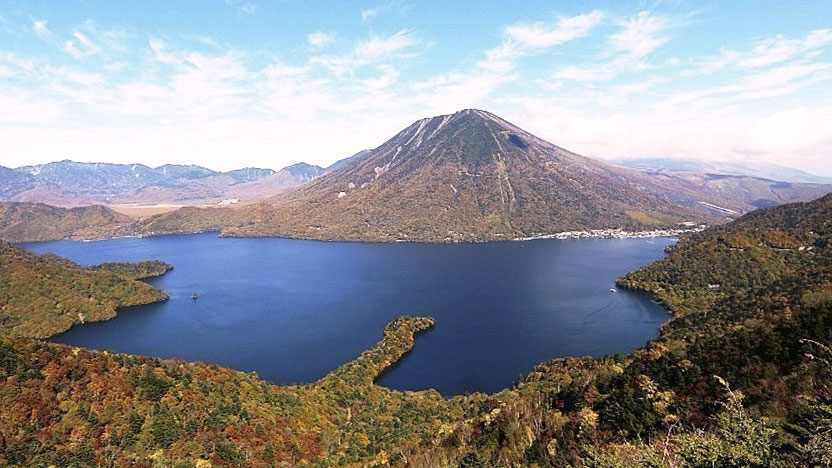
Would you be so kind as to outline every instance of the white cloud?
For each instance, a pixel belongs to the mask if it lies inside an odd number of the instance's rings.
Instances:
[[[368,9],[363,9],[360,13],[362,21],[366,22],[369,21],[374,18],[379,14],[379,9],[377,8],[372,8]]]
[[[411,30],[404,29],[387,36],[375,36],[358,42],[353,49],[347,54],[339,56],[316,56],[311,58],[310,62],[324,66],[338,77],[342,77],[353,73],[357,68],[385,61],[405,58],[414,54],[413,49],[422,43],[415,36]]]
[[[610,37],[610,45],[615,52],[622,53],[636,59],[642,59],[646,57],[668,41],[669,37],[663,34],[669,26],[667,19],[653,14],[647,11],[643,11],[621,22],[622,30]]]
[[[779,35],[775,37],[758,42],[747,56],[738,62],[741,67],[757,68],[772,65],[790,60],[800,55],[832,44],[832,29],[823,29],[810,32],[804,39],[787,39]]]
[[[383,65],[379,67],[380,74],[376,77],[363,80],[362,83],[369,91],[379,91],[388,88],[397,82],[399,75],[398,70],[394,67],[387,65]]]
[[[167,43],[163,40],[158,38],[152,38],[148,40],[148,46],[156,60],[162,63],[169,64],[177,64],[181,63],[181,59],[169,51]]]
[[[624,72],[639,70],[647,68],[647,58],[670,39],[665,33],[670,24],[669,20],[646,11],[642,11],[633,16],[619,21],[620,30],[608,38],[609,49],[603,53],[599,60],[593,63],[581,65],[570,65],[562,67],[554,72],[554,77],[558,79],[582,82],[596,82],[612,80]]]
[[[52,34],[48,27],[48,21],[44,20],[35,20],[32,24],[32,29],[35,34],[39,37],[43,39],[49,38]]]
[[[832,29],[819,29],[808,32],[803,38],[790,39],[780,35],[756,41],[750,49],[743,51],[732,49],[723,48],[715,55],[691,59],[692,67],[686,71],[686,75],[705,74],[711,74],[734,66],[749,69],[764,68],[790,61],[812,59],[832,44]]]
[[[384,37],[374,37],[359,43],[355,50],[355,54],[356,58],[362,61],[371,61],[380,59],[390,55],[415,46],[418,42],[414,37],[411,30],[401,30],[391,35]]]
[[[335,42],[336,37],[336,33],[330,32],[317,31],[307,35],[307,40],[308,44],[315,48],[322,48],[330,45]]]
[[[617,68],[609,64],[598,64],[587,66],[567,66],[556,71],[554,76],[558,79],[585,82],[597,82],[610,80],[616,76],[618,72]]]
[[[505,35],[509,40],[523,48],[536,49],[550,48],[587,35],[589,31],[601,22],[603,15],[602,11],[595,10],[590,13],[571,17],[562,18],[558,20],[554,27],[548,27],[544,22],[538,22],[527,24],[517,24],[509,26],[505,29]]]
[[[79,59],[98,54],[102,49],[88,36],[84,33],[76,30],[73,34],[73,39],[65,42],[63,50],[74,58]]]
[[[832,148],[832,105],[823,91],[832,77],[832,64],[817,52],[829,47],[829,30],[818,30],[792,37],[775,36],[751,43],[746,50],[725,47],[711,56],[650,62],[667,40],[671,20],[643,13],[619,21],[610,35],[597,37],[606,49],[583,63],[578,60],[542,77],[539,71],[514,66],[521,60],[539,60],[543,52],[592,34],[605,19],[600,11],[547,22],[514,23],[500,30],[500,42],[456,68],[426,71],[407,59],[428,51],[427,40],[408,28],[351,42],[337,38],[343,54],[321,52],[332,33],[320,30],[306,37],[308,45],[279,58],[247,53],[213,41],[205,47],[193,37],[119,35],[84,24],[67,40],[75,57],[98,55],[99,60],[63,65],[51,58],[23,57],[0,51],[0,152],[11,155],[5,164],[50,160],[68,154],[83,158],[145,163],[194,162],[218,168],[255,165],[278,168],[297,157],[321,165],[379,143],[418,118],[473,107],[487,108],[559,145],[590,156],[609,157],[648,155],[737,158],[749,155],[805,167],[821,167]],[[124,74],[119,62],[103,60],[114,57],[120,38],[138,46],[117,58],[132,65],[130,52],[140,58],[141,74]],[[733,75],[713,74],[707,81],[676,73],[682,68],[718,71],[732,66]],[[536,95],[524,83],[540,84]]]
[[[542,22],[526,23],[516,23],[505,28],[503,32],[504,40],[500,45],[485,52],[485,57],[477,63],[479,68],[495,73],[508,73],[513,69],[515,61],[520,57],[561,45],[585,36],[602,21],[604,14],[600,11],[594,10],[589,13],[568,17],[561,17],[554,25],[549,26]]]

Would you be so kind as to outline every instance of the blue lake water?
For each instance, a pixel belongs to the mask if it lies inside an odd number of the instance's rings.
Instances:
[[[447,395],[478,391],[493,392],[508,387],[538,362],[569,355],[600,356],[633,350],[651,339],[668,316],[662,308],[641,295],[624,291],[609,292],[618,276],[660,258],[670,239],[582,240],[546,240],[453,245],[318,242],[281,239],[222,239],[210,234],[87,242],[61,241],[24,245],[37,253],[52,252],[86,265],[110,261],[164,260],[176,269],[151,283],[171,295],[168,302],[123,310],[115,320],[78,326],[55,338],[55,342],[128,353],[211,362],[256,373],[278,384],[313,382],[379,341],[385,323],[402,314],[429,315],[436,319],[436,327],[418,336],[414,350],[379,379],[380,385],[403,390],[434,388]]]

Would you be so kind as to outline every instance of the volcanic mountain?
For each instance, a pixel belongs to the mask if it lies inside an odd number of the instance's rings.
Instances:
[[[645,229],[674,226],[683,221],[713,221],[717,215],[689,195],[669,195],[667,190],[642,173],[580,156],[541,139],[486,111],[471,109],[452,114],[419,120],[377,148],[363,152],[331,171],[294,190],[269,199],[266,203],[250,208],[249,223],[227,227],[223,232],[229,235],[281,235],[322,239],[447,241],[508,239],[563,231],[604,228]]]

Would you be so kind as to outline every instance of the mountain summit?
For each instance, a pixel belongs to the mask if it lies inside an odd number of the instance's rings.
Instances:
[[[671,226],[683,221],[702,221],[710,217],[691,200],[671,200],[664,189],[639,172],[610,165],[578,155],[548,142],[489,112],[468,108],[453,114],[422,119],[409,126],[375,149],[363,152],[328,173],[293,191],[280,195],[257,207],[251,223],[226,230],[229,235],[282,235],[330,239],[406,240],[442,241],[503,239],[572,230],[604,228],[642,229]]]

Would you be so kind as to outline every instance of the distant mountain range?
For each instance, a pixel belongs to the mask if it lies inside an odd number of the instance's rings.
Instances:
[[[725,162],[667,158],[637,158],[614,161],[617,164],[631,168],[649,172],[688,172],[709,174],[748,176],[778,181],[798,183],[832,184],[832,177],[822,177],[794,168],[763,162]]]
[[[0,200],[39,202],[62,206],[74,206],[94,204],[211,204],[227,199],[238,198],[244,201],[271,196],[306,182],[323,173],[325,169],[304,163],[296,164],[277,171],[259,168],[244,168],[221,173],[197,165],[165,165],[155,168],[139,164],[83,163],[65,160],[46,164],[22,167],[15,169],[0,167]]]

